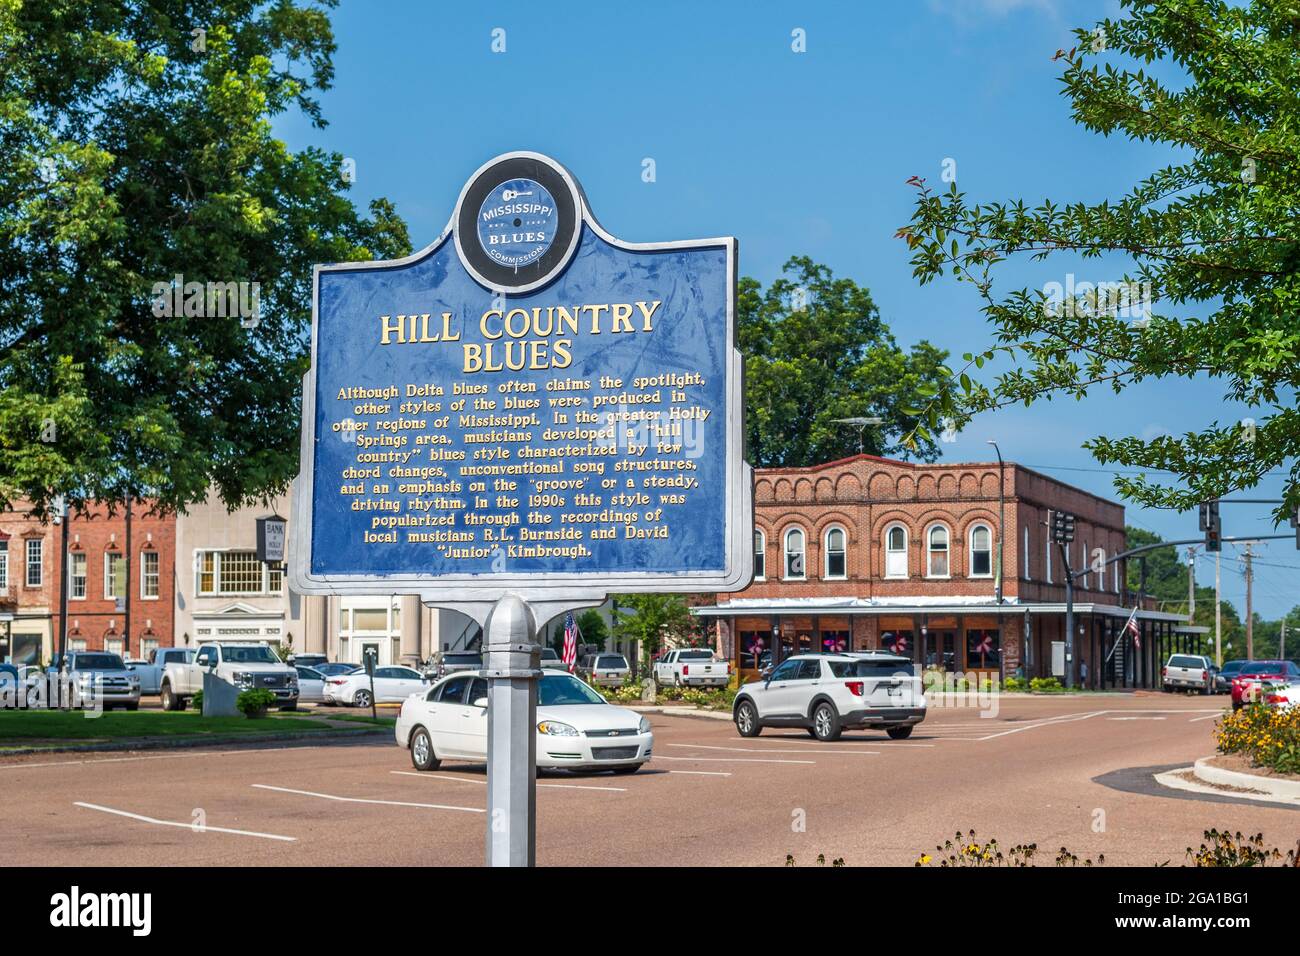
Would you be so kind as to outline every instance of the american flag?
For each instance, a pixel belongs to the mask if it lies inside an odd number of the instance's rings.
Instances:
[[[566,615],[564,627],[564,641],[562,659],[570,673],[574,672],[576,665],[578,628],[571,612]]]
[[[1140,649],[1140,629],[1136,623],[1137,608],[1135,607],[1126,624],[1124,629],[1128,634],[1132,635],[1135,648]]]

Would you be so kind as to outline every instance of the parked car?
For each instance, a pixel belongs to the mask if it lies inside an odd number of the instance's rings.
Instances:
[[[1248,703],[1256,702],[1262,689],[1271,684],[1288,684],[1300,681],[1300,667],[1288,660],[1271,660],[1267,661],[1248,661],[1232,680],[1232,706],[1235,711]]]
[[[1216,693],[1230,693],[1232,680],[1249,661],[1245,660],[1235,660],[1225,662],[1215,675],[1215,685]]]
[[[1178,689],[1193,690],[1206,696],[1215,692],[1215,675],[1217,668],[1209,657],[1198,655],[1172,654],[1162,670],[1162,690],[1168,691]]]
[[[552,647],[541,647],[540,658],[540,666],[544,669],[550,669],[563,670],[567,671],[567,667],[563,660]]]
[[[622,654],[600,653],[586,656],[579,665],[578,674],[581,678],[594,685],[612,687],[622,685],[630,674],[630,668],[626,659]]]
[[[120,655],[114,653],[75,651],[67,654],[67,666],[68,678],[87,702],[92,694],[100,701],[105,712],[119,705],[132,712],[138,709],[140,697],[140,678],[129,670]],[[59,659],[57,655],[51,668],[58,669]]]
[[[766,680],[747,683],[740,689],[733,706],[733,717],[740,736],[755,737],[766,727],[801,726],[819,741],[834,741],[846,729],[884,729],[892,739],[909,738],[914,727],[925,718],[927,705],[920,677],[911,659],[882,652],[835,654],[798,654],[779,663]]]
[[[1290,683],[1283,685],[1273,685],[1267,688],[1262,694],[1263,701],[1266,705],[1284,710],[1300,706],[1300,683]]]
[[[40,692],[38,686],[44,679],[44,674],[37,665],[23,664],[0,664],[0,708],[12,705],[16,707],[34,706]],[[45,688],[46,695],[50,693],[49,688]]]
[[[669,650],[654,666],[654,679],[659,686],[726,686],[730,679],[730,663],[723,661],[717,661],[713,652],[707,648]]]
[[[298,654],[290,655],[287,662],[295,666],[303,666],[316,668],[320,665],[328,663],[328,656],[324,654],[314,653]]]
[[[427,673],[433,678],[439,678],[453,673],[483,668],[482,653],[470,651],[445,651],[435,653],[431,660]]]
[[[199,645],[193,661],[167,664],[163,674],[160,693],[164,710],[181,710],[189,698],[203,690],[203,674],[210,673],[236,686],[239,690],[262,689],[273,693],[280,710],[296,710],[299,697],[297,673],[293,667],[282,662],[268,645],[257,642],[211,642]]]
[[[564,672],[546,671],[538,682],[536,759],[538,767],[583,770],[609,770],[621,774],[633,773],[652,757],[653,735],[649,721],[631,710],[610,704],[577,677]],[[454,674],[439,681],[427,693],[406,699],[395,725],[395,740],[410,751],[412,763],[418,771],[436,770],[445,759],[485,761],[487,753],[487,681],[482,670]]]
[[[428,688],[430,682],[427,677],[412,668],[397,666],[384,666],[375,668],[373,683],[374,702],[399,702]],[[325,681],[323,702],[349,706],[371,707],[371,678],[363,668],[349,674],[331,677]]]
[[[323,702],[326,676],[316,669],[312,667],[301,665],[294,665],[298,676],[299,702]]]
[[[362,669],[361,666],[354,663],[331,662],[316,665],[312,665],[314,669],[326,677],[325,678],[349,674]]]
[[[168,663],[192,663],[197,650],[193,648],[172,647],[174,648],[162,648],[151,651],[146,661],[140,663],[128,662],[127,667],[139,677],[141,694],[155,695],[160,693],[164,671]]]

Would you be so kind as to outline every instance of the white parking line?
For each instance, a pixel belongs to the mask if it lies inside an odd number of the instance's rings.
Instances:
[[[459,806],[419,803],[350,797],[259,784],[252,784],[252,788],[313,797],[340,802],[410,807],[414,808],[437,809],[479,813],[485,813],[486,809]]]
[[[429,772],[395,771],[390,771],[391,774],[424,778],[447,779],[455,779],[461,782],[475,783],[486,786],[486,780],[479,780]],[[537,782],[536,787],[573,789],[616,792],[627,792],[626,788]]]
[[[684,757],[675,757],[659,754],[654,757],[655,760],[675,760],[691,762],[743,762],[789,764],[802,764],[813,765],[816,761],[806,760],[747,758]]]
[[[75,806],[124,817],[152,825],[181,828],[197,833],[221,833],[290,842],[297,842],[295,837],[205,825],[197,826],[192,822],[167,821],[108,807],[82,802],[74,802]]]
[[[668,746],[692,749],[699,749],[754,753],[807,753],[814,749],[814,745],[809,745],[791,749],[785,749],[769,747],[746,748],[696,744],[673,743]],[[815,748],[816,753],[860,755],[879,755],[880,751],[858,750],[837,750],[825,749],[819,746]]]
[[[1122,716],[1120,717],[1107,717],[1106,719],[1110,721],[1128,721],[1147,720],[1162,721],[1166,719],[1164,716]]]
[[[1192,718],[1189,722],[1196,722],[1214,719],[1227,712],[1215,712],[1217,713],[1212,713],[1205,716]]]
[[[733,775],[729,772],[691,771],[689,770],[668,770],[664,772],[671,774],[694,775],[723,776],[727,778]]]

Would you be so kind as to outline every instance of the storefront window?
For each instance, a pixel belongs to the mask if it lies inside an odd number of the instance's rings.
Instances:
[[[822,651],[826,653],[841,653],[850,649],[850,635],[848,630],[822,630],[821,636]]]
[[[1001,646],[999,630],[990,628],[980,628],[967,630],[967,668],[971,670],[995,670],[1001,667]]]
[[[913,649],[913,632],[909,629],[886,630],[881,632],[881,647],[893,653],[910,657]]]
[[[770,650],[771,644],[770,634],[765,631],[742,631],[740,635],[740,646],[739,665],[741,669],[750,670],[756,670],[770,663],[771,654]]]

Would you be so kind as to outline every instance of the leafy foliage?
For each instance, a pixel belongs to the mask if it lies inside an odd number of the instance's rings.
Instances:
[[[621,641],[639,640],[643,667],[648,669],[649,662],[666,642],[675,643],[685,640],[697,630],[698,622],[691,616],[683,598],[675,594],[625,594],[614,596],[614,636]]]
[[[1144,505],[1188,510],[1198,502],[1255,486],[1267,471],[1288,468],[1282,519],[1300,504],[1300,411],[1294,397],[1300,378],[1300,272],[1300,174],[1300,20],[1292,3],[1260,0],[1238,5],[1218,0],[1122,1],[1125,15],[1076,32],[1078,45],[1056,55],[1063,65],[1061,81],[1075,121],[1093,132],[1168,145],[1179,161],[1150,173],[1115,202],[972,203],[955,185],[938,195],[917,177],[910,180],[918,191],[913,219],[898,232],[912,250],[914,273],[923,284],[946,274],[976,286],[997,344],[971,355],[925,410],[929,429],[945,414],[965,422],[974,412],[1065,395],[1078,399],[1100,386],[1118,392],[1149,379],[1180,378],[1217,382],[1225,398],[1250,407],[1254,425],[1215,421],[1185,435],[1097,437],[1084,444],[1100,462],[1171,471],[1176,481],[1158,482],[1144,473],[1114,478],[1119,493]],[[992,290],[996,265],[1014,256],[1041,260],[1060,254],[1091,260],[1113,255],[1130,259],[1133,266],[1110,287],[1050,302],[1046,291],[1023,289],[998,297]],[[1151,315],[1127,316],[1135,289],[1151,291]],[[1008,367],[989,383],[977,382],[970,373],[997,358]],[[1181,69],[1179,82],[1162,83],[1150,70]]]
[[[124,0],[118,3],[0,1],[0,269],[0,506],[29,497],[38,511],[60,490],[78,501],[146,495],[171,508],[205,498],[212,484],[230,505],[282,491],[297,469],[300,378],[306,367],[312,264],[400,255],[410,250],[405,226],[385,199],[370,203],[370,217],[360,216],[347,196],[341,156],[310,148],[295,152],[271,135],[271,118],[293,109],[324,125],[315,93],[331,85],[334,42],[326,11],[332,0],[255,3],[209,0]],[[155,315],[155,284],[183,281],[259,284],[257,326],[245,327],[240,316]]]
[[[862,434],[862,450],[877,455],[915,456],[930,462],[939,456],[934,441],[925,438],[909,449],[897,438],[917,426],[916,410],[950,373],[943,365],[948,353],[922,341],[907,352],[897,346],[868,291],[849,279],[835,279],[829,268],[802,256],[787,261],[784,274],[764,291],[755,279],[741,278],[737,304],[738,344],[746,359],[746,405],[749,460],[757,467],[814,465],[855,454],[859,447],[859,430],[833,420],[854,417],[881,417],[884,424],[867,427]]]

